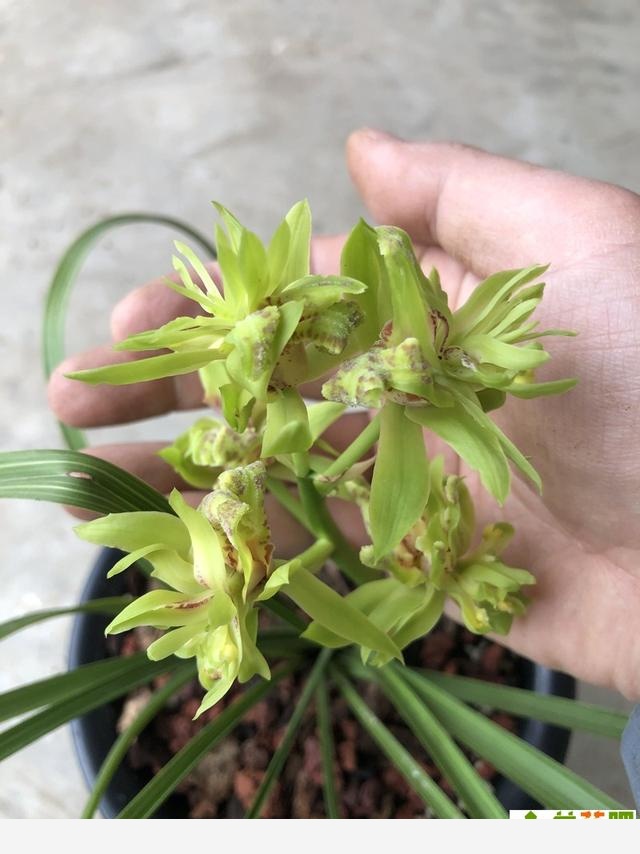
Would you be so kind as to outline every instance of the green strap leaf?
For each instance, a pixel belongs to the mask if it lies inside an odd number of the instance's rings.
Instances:
[[[104,513],[138,510],[159,510],[163,512],[172,512],[167,501],[162,495],[142,480],[110,463],[95,457],[75,451],[53,450],[35,450],[0,453],[0,497],[26,498],[64,503]]]
[[[508,495],[510,487],[510,472],[505,453],[495,436],[481,427],[478,422],[467,413],[458,402],[452,406],[440,409],[432,406],[420,407],[407,407],[406,414],[409,419],[433,432],[442,439],[473,469],[478,472],[483,484],[502,506]]]
[[[80,818],[91,818],[98,807],[103,796],[116,772],[125,759],[129,749],[139,735],[156,716],[174,694],[185,684],[194,678],[194,665],[190,663],[179,668],[173,677],[161,688],[152,694],[148,701],[136,716],[130,725],[122,731],[109,751],[102,764],[98,773],[89,797]]]
[[[371,489],[370,508],[370,522],[376,562],[394,549],[423,513],[429,494],[429,467],[421,427],[416,423],[405,418],[403,407],[389,402],[380,412],[380,436]]]
[[[417,762],[365,703],[351,683],[340,672],[334,671],[332,675],[347,703],[365,730],[413,789],[438,818],[453,819],[462,819],[466,817]]]
[[[271,760],[250,808],[244,817],[249,819],[258,818],[275,782],[281,773],[292,748],[305,712],[312,698],[332,653],[328,650],[324,650],[318,657],[312,669],[296,704],[282,739]]]
[[[114,657],[81,666],[73,670],[52,676],[8,691],[0,695],[0,722],[16,717],[30,711],[54,704],[62,700],[82,693],[112,678],[116,678],[128,672],[135,662],[140,663],[146,661],[146,654],[142,652],[133,656],[125,658]]]
[[[369,620],[362,612],[355,608],[344,598],[305,569],[301,568],[293,574],[288,585],[283,592],[314,620],[338,635],[354,643],[402,661],[402,654],[393,641]]]
[[[144,655],[144,661],[134,657],[126,660],[130,667],[123,667],[117,677],[104,678],[92,687],[63,699],[31,717],[0,734],[0,761],[15,753],[60,726],[116,698],[126,694],[138,686],[149,683],[155,677],[170,670],[173,666],[165,662],[155,663],[149,661]]]
[[[315,700],[316,708],[318,733],[320,745],[323,776],[323,793],[325,809],[327,818],[334,819],[339,819],[340,815],[336,785],[336,778],[334,742],[332,728],[332,721],[326,676],[322,674],[316,690]]]
[[[579,730],[615,739],[620,739],[628,719],[625,714],[593,704],[557,696],[539,694],[533,691],[506,685],[502,685],[472,678],[426,670],[424,674],[430,681],[458,699],[477,705],[499,709],[521,717],[531,718],[572,730]]]
[[[454,787],[462,799],[470,815],[474,818],[507,818],[506,812],[495,796],[486,782],[480,777],[462,751],[455,743],[449,733],[409,686],[400,674],[405,671],[392,666],[387,666],[374,673],[387,697],[410,726],[416,736],[445,776]]]
[[[162,225],[189,236],[212,258],[216,258],[215,247],[207,239],[188,225],[177,219],[156,214],[135,212],[122,214],[104,219],[82,232],[66,251],[55,271],[48,290],[45,306],[42,334],[42,349],[45,375],[47,379],[65,356],[65,326],[68,302],[84,261],[98,240],[112,230],[125,226],[136,224]],[[86,439],[82,432],[66,425],[60,424],[60,428],[70,450],[78,450],[87,445]]]
[[[23,616],[11,619],[0,624],[0,641],[17,631],[34,624],[56,617],[79,613],[96,613],[109,615],[117,613],[131,601],[131,597],[126,595],[92,600],[79,605],[42,610],[29,613]]]
[[[407,668],[403,677],[420,695],[442,723],[453,736],[472,750],[493,764],[497,769],[548,808],[591,809],[596,807],[615,809],[623,808],[620,803],[556,761],[461,702],[426,677]]]
[[[23,498],[48,501],[65,504],[105,514],[142,510],[172,512],[165,498],[148,484],[126,471],[104,460],[75,451],[55,450],[31,450],[0,453],[0,498]]]
[[[295,670],[295,664],[288,664],[274,671],[270,682],[260,682],[246,690],[182,748],[123,809],[117,818],[126,819],[140,819],[150,817],[205,755],[237,726],[248,711],[272,691],[277,683]]]

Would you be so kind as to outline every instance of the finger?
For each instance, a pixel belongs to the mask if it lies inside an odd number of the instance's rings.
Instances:
[[[150,354],[114,351],[110,346],[96,348],[69,358],[56,368],[49,381],[48,388],[49,405],[59,420],[68,425],[81,428],[125,423],[166,413],[170,411],[192,409],[202,405],[202,386],[196,373],[122,386],[100,385],[93,386],[68,378],[65,374],[75,371],[98,367],[109,364],[122,363],[145,357]]]
[[[324,235],[313,237],[311,244],[310,269],[313,274],[322,275],[338,275],[340,272],[340,257],[347,235]]]
[[[124,469],[147,483],[161,493],[168,494],[174,488],[181,490],[190,490],[194,488],[183,480],[167,462],[157,453],[170,445],[171,441],[149,441],[134,443],[117,443],[97,446],[93,448],[84,449],[83,453],[102,459]]]
[[[481,150],[457,144],[427,143],[408,143],[382,133],[365,129],[352,134],[347,145],[347,157],[350,173],[367,206],[378,220],[405,228],[415,240],[427,245],[437,245],[478,275],[485,275],[498,269],[537,263],[552,259],[555,265],[579,258],[589,251],[594,240],[619,242],[639,236],[640,228],[640,197],[622,188],[490,154]]]

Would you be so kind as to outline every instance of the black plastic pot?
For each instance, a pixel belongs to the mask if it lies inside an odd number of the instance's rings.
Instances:
[[[116,737],[116,726],[119,710],[117,702],[102,707],[72,722],[72,733],[76,751],[83,775],[88,785],[92,786],[101,765]],[[70,669],[105,658],[104,630],[108,622],[108,618],[95,614],[82,614],[75,617],[70,643],[69,660]],[[526,659],[521,659],[522,686],[541,694],[574,698],[575,694],[575,680],[568,675],[539,666]],[[123,764],[114,777],[101,803],[101,812],[105,818],[114,818],[151,777],[147,774],[132,769]],[[561,762],[565,759],[571,733],[564,729],[528,719],[521,722],[518,733],[526,741]],[[81,601],[108,596],[119,595],[124,592],[125,581],[123,575],[107,581],[106,574],[122,554],[114,549],[104,549],[100,553],[82,593]],[[528,795],[506,778],[496,780],[496,794],[506,809],[527,809],[537,806]],[[184,818],[187,813],[186,800],[178,795],[173,795],[159,810],[155,818]]]

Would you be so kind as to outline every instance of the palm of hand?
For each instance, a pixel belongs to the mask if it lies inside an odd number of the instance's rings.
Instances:
[[[638,385],[630,354],[640,351],[640,272],[635,279],[628,271],[640,270],[640,243],[617,247],[587,240],[589,255],[563,262],[557,255],[547,277],[547,293],[538,314],[542,327],[572,328],[580,333],[576,339],[557,339],[552,346],[554,376],[577,376],[580,384],[567,395],[526,402],[511,400],[494,416],[504,431],[533,461],[543,480],[543,496],[539,496],[520,479],[514,479],[512,493],[502,511],[488,495],[473,472],[466,472],[481,523],[502,518],[514,524],[517,534],[508,556],[513,564],[531,570],[538,578],[529,612],[513,624],[507,643],[516,650],[550,666],[568,670],[586,680],[610,685],[630,697],[640,696],[640,645],[636,639],[635,622],[640,604],[640,414],[634,400]],[[449,292],[454,307],[465,301],[479,278],[450,264]],[[424,268],[439,260],[433,250],[425,252]],[[437,443],[427,437],[429,447],[438,451]]]

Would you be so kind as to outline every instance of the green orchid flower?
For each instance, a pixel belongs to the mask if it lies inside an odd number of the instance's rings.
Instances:
[[[200,681],[207,691],[197,714],[213,706],[229,689],[236,679],[243,682],[257,674],[269,679],[269,667],[256,645],[258,614],[254,605],[273,596],[289,580],[289,573],[297,568],[289,563],[277,565],[271,561],[272,548],[269,529],[264,512],[264,465],[259,461],[248,466],[227,471],[220,475],[217,486],[203,501],[198,509],[191,508],[177,491],[172,492],[169,502],[176,515],[149,511],[112,514],[77,527],[76,534],[87,541],[129,551],[112,569],[109,576],[116,575],[143,557],[152,567],[151,576],[167,588],[151,590],[128,605],[108,626],[107,633],[118,633],[143,624],[167,631],[148,648],[148,656],[155,660],[174,654],[183,658],[196,657]]]
[[[532,372],[550,358],[537,339],[550,335],[573,335],[565,330],[538,331],[537,322],[529,320],[543,297],[544,283],[529,284],[547,270],[545,265],[497,273],[478,285],[466,303],[453,313],[450,309],[436,269],[427,276],[423,273],[407,234],[396,227],[379,227],[374,231],[384,277],[391,296],[386,316],[378,311],[379,340],[370,351],[342,365],[336,376],[325,385],[327,397],[339,396],[344,403],[381,406],[384,400],[416,405],[424,403],[445,407],[452,404],[451,388],[462,382],[478,393],[491,389],[502,392],[501,402],[507,393],[531,397],[562,392],[575,385],[574,380],[535,384]],[[357,377],[366,377],[365,383],[358,385]],[[492,395],[493,409],[499,397]]]
[[[334,548],[329,541],[320,539],[303,554],[289,561],[274,560],[269,526],[265,512],[265,464],[258,461],[220,473],[213,490],[205,496],[197,509],[190,507],[175,489],[168,500],[175,514],[151,511],[112,514],[78,526],[75,533],[84,540],[129,552],[111,568],[110,576],[116,575],[143,558],[152,566],[151,577],[164,586],[142,595],[117,615],[107,628],[107,633],[119,633],[138,626],[149,626],[167,631],[147,649],[149,657],[156,660],[172,655],[196,659],[200,682],[206,690],[198,715],[218,702],[237,680],[243,683],[257,674],[268,680],[271,670],[257,645],[259,606],[281,591],[328,631],[339,631],[350,640],[389,658],[402,658],[397,645],[361,612],[314,575]]]
[[[124,384],[198,371],[203,384],[205,401],[221,405],[226,422],[237,432],[244,432],[255,410],[266,411],[267,428],[293,413],[301,428],[291,431],[292,441],[286,452],[306,451],[310,439],[305,408],[296,387],[335,365],[364,317],[354,297],[366,291],[365,283],[346,276],[318,276],[309,274],[311,216],[307,202],[299,202],[287,213],[267,247],[225,208],[215,204],[227,229],[216,226],[216,241],[222,284],[221,293],[208,270],[192,250],[180,242],[175,244],[180,255],[172,260],[181,284],[169,281],[167,285],[199,306],[203,313],[196,317],[178,317],[158,329],[135,334],[116,346],[119,350],[137,351],[167,348],[171,353],[68,375],[86,382]]]
[[[189,484],[199,489],[211,489],[219,476],[226,469],[247,465],[259,459],[262,439],[259,431],[250,425],[243,433],[234,432],[223,420],[213,417],[206,417],[197,420],[192,426],[178,437],[172,445],[159,451],[159,455]]]
[[[371,228],[362,222],[352,239],[355,249],[345,248],[346,270],[365,275],[357,261],[365,245],[369,254],[368,309],[376,318],[379,339],[366,351],[344,362],[322,389],[324,398],[348,405],[382,409],[380,441],[372,485],[371,526],[376,560],[395,546],[416,523],[425,505],[427,460],[420,429],[425,427],[449,444],[458,455],[479,474],[484,487],[502,504],[510,491],[510,463],[514,463],[540,490],[540,478],[532,465],[486,414],[504,403],[507,394],[527,398],[564,392],[576,384],[572,379],[536,384],[532,372],[550,358],[538,340],[546,335],[571,335],[563,330],[540,331],[530,317],[542,298],[544,284],[530,284],[547,269],[539,266],[497,273],[478,285],[465,304],[452,313],[436,269],[426,276],[421,269],[408,236],[401,229],[390,227]],[[403,487],[393,488],[401,479]]]
[[[270,673],[257,645],[259,608],[264,600],[280,592],[312,619],[304,636],[329,648],[357,644],[365,661],[379,665],[402,657],[401,649],[433,628],[448,599],[458,604],[465,624],[475,632],[505,632],[527,603],[522,589],[535,581],[529,573],[503,563],[500,554],[514,531],[503,522],[488,526],[475,545],[473,506],[462,477],[444,474],[441,459],[430,461],[425,443],[425,428],[451,447],[501,505],[509,493],[513,464],[541,489],[538,472],[488,416],[511,395],[526,399],[571,389],[575,380],[536,382],[535,371],[550,359],[541,342],[545,336],[572,334],[561,330],[541,331],[531,318],[543,295],[540,266],[497,273],[478,285],[464,305],[452,312],[436,270],[423,274],[408,236],[399,228],[356,225],[343,247],[339,276],[310,275],[311,216],[306,201],[293,206],[266,246],[221,205],[216,237],[221,283],[217,283],[195,253],[179,242],[174,264],[178,279],[166,284],[198,306],[198,317],[179,317],[158,329],[132,336],[117,347],[131,351],[164,350],[163,354],[71,375],[87,382],[131,383],[199,371],[206,403],[221,408],[223,418],[203,417],[160,454],[186,482],[208,493],[195,510],[175,491],[170,498],[172,513],[123,513],[92,522],[78,529],[83,538],[130,552],[113,568],[115,573],[144,558],[160,586],[129,605],[109,626],[111,632],[146,624],[166,631],[149,648],[149,655],[194,657],[206,693],[200,711],[210,707],[237,681]],[[360,554],[361,562],[381,574],[342,597],[316,574],[330,554],[344,561],[348,544],[335,541],[333,524],[321,501],[329,493],[358,503],[372,541]],[[271,491],[315,532],[316,542],[292,561],[274,559],[264,504],[267,466]],[[344,452],[334,448],[321,435],[350,405],[380,412]],[[322,403],[307,406],[299,386],[327,374]],[[347,553],[349,577],[361,581],[376,576]],[[291,504],[289,485],[297,483],[302,506]],[[371,484],[363,476],[373,463]]]
[[[302,431],[298,420],[294,417],[284,417],[281,424],[272,418],[269,425],[269,432],[265,432],[265,415],[254,410],[253,423],[242,433],[232,430],[223,420],[213,417],[200,418],[194,424],[178,437],[174,443],[158,452],[182,479],[196,488],[211,490],[222,472],[230,468],[246,466],[262,457],[265,466],[274,468],[275,476],[292,478],[293,462],[285,450],[295,444],[295,431],[304,432],[304,443],[308,442],[307,432],[312,444],[316,443],[327,428],[343,414],[345,407],[333,402],[321,401],[306,406]],[[314,461],[327,459],[313,456]],[[279,447],[286,449],[280,454]]]
[[[360,553],[363,563],[383,569],[400,582],[412,588],[424,585],[452,599],[459,605],[465,626],[475,633],[494,632],[506,635],[515,616],[524,612],[527,601],[521,591],[522,586],[535,584],[535,578],[527,571],[506,565],[498,558],[514,534],[513,528],[505,523],[495,523],[485,527],[480,544],[472,550],[471,545],[475,529],[475,516],[472,500],[462,478],[455,475],[443,475],[443,457],[437,457],[430,465],[431,490],[424,513],[400,543],[380,561],[373,561],[373,547],[365,546]]]
[[[523,613],[528,602],[521,588],[535,583],[535,578],[527,571],[509,566],[500,560],[500,555],[513,535],[513,528],[504,522],[485,526],[480,544],[472,548],[475,529],[474,506],[462,477],[443,474],[443,457],[436,457],[429,465],[430,490],[428,500],[419,519],[395,547],[378,560],[373,545],[364,546],[360,552],[361,563],[384,572],[385,577],[363,585],[346,597],[348,601],[391,637],[400,649],[428,632],[442,615],[447,597],[459,606],[463,622],[474,633],[483,634],[490,631],[501,634],[507,633],[515,616]],[[370,502],[366,483],[361,477],[338,484],[333,495],[359,505],[366,526],[370,531]],[[305,636],[319,643],[337,647],[346,645],[345,640],[314,622],[305,632]],[[369,663],[380,664],[385,663],[385,657],[367,650]]]

